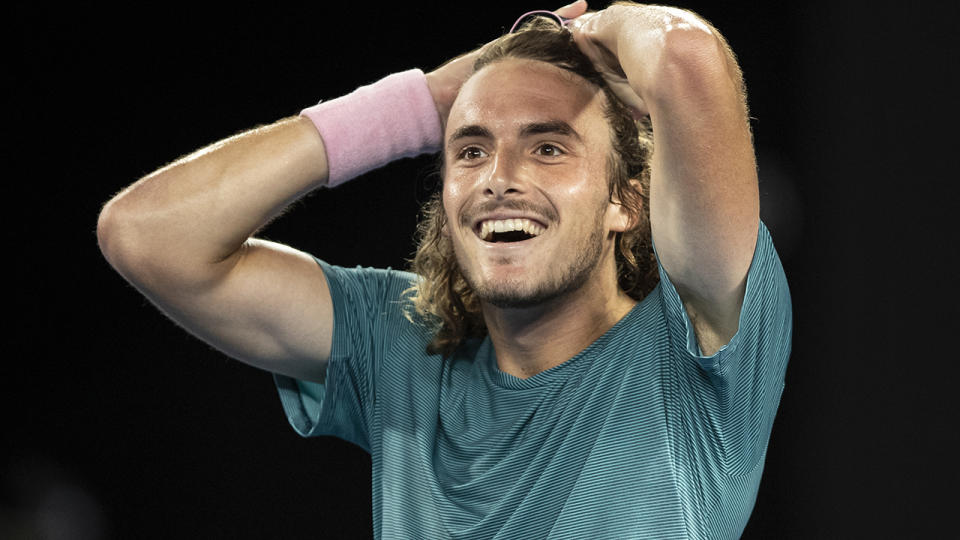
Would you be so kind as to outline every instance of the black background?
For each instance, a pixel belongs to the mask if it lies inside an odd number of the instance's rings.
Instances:
[[[223,137],[273,121],[404,68],[430,68],[503,32],[521,12],[551,6],[517,1],[509,7],[424,2],[377,8],[371,4],[202,8],[166,4],[163,8],[17,7],[8,23],[7,118],[3,207],[7,310],[2,378],[4,426],[0,447],[0,538],[359,538],[371,536],[370,459],[362,450],[334,438],[301,440],[287,425],[269,375],[222,356],[169,322],[109,268],[97,249],[95,229],[99,207],[122,187],[175,158]],[[958,331],[956,212],[956,4],[802,2],[795,6],[728,1],[681,3],[710,20],[726,35],[741,63],[748,87],[761,177],[762,214],[771,229],[790,281],[795,311],[794,349],[757,504],[743,538],[917,538],[935,535],[954,519],[957,441],[953,340]],[[313,194],[262,233],[341,265],[404,266],[432,159],[426,157],[399,162],[331,192]]]

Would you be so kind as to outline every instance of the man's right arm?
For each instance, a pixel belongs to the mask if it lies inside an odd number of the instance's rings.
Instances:
[[[281,213],[286,206],[329,180],[328,152],[317,128],[306,116],[284,120],[213,144],[143,178],[110,200],[101,211],[97,232],[101,250],[112,266],[172,319],[199,338],[238,360],[270,371],[305,380],[323,381],[332,344],[333,306],[324,274],[311,256],[283,245],[251,237],[255,232]],[[444,121],[463,82],[472,74],[474,62],[481,52],[479,48],[452,60],[424,76],[432,101],[431,112]],[[573,19],[583,14],[587,4],[580,0],[557,10],[556,14]],[[395,121],[397,109],[388,114]],[[368,147],[376,141],[364,140]]]
[[[264,369],[307,380],[322,381],[331,347],[333,309],[325,278],[312,257],[289,247],[250,237],[292,202],[327,181],[328,169],[323,141],[309,120],[298,116],[215,143],[151,174],[126,189],[107,203],[100,214],[97,231],[101,250],[112,266],[172,319],[198,337],[236,359]]]

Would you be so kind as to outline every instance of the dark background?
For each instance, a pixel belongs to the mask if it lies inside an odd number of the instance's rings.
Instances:
[[[185,5],[119,10],[17,6],[8,24],[7,117],[3,208],[7,311],[1,390],[4,400],[0,463],[0,538],[351,538],[371,535],[370,459],[362,450],[334,438],[302,440],[287,425],[269,375],[228,359],[171,324],[109,268],[98,252],[94,230],[99,207],[118,190],[161,165],[217,139],[297,113],[302,108],[411,66],[428,69],[501,33],[525,10],[549,7],[535,2],[457,7],[441,1],[377,8],[368,4],[206,9]],[[793,6],[727,1],[680,3],[706,17],[728,37],[746,75],[760,168],[763,217],[771,229],[790,281],[795,309],[794,349],[758,499],[744,538],[918,538],[936,535],[955,519],[957,430],[953,341],[960,327],[957,307],[955,210],[957,4],[803,2]],[[338,189],[312,195],[263,233],[341,265],[404,266],[431,159],[405,160]]]

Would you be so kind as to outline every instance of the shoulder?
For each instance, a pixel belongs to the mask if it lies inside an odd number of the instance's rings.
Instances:
[[[333,265],[316,258],[330,286],[335,303],[339,300],[357,300],[356,295],[369,297],[373,301],[380,301],[399,300],[419,279],[417,275],[410,272],[389,268],[355,267],[348,267]]]
[[[328,284],[333,305],[335,333],[339,342],[363,340],[362,335],[381,334],[388,338],[412,332],[419,335],[424,333],[424,325],[414,320],[411,296],[413,287],[419,279],[417,275],[409,272],[388,268],[354,267],[350,268],[331,264],[318,259]]]

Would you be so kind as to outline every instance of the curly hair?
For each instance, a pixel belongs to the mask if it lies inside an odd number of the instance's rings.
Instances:
[[[648,119],[636,121],[628,107],[614,94],[588,57],[580,51],[569,31],[550,19],[538,17],[529,21],[517,32],[503,36],[491,44],[475,62],[474,72],[498,61],[511,58],[540,60],[573,72],[600,89],[605,94],[604,115],[609,124],[613,149],[607,163],[610,200],[620,201],[631,217],[631,228],[616,235],[615,255],[619,288],[638,302],[657,285],[659,278],[653,252],[649,219],[649,160],[653,150],[652,133]],[[486,330],[479,300],[465,279],[457,262],[452,242],[444,230],[446,221],[441,188],[422,206],[422,217],[417,228],[418,248],[411,262],[411,271],[419,276],[419,281],[407,290],[414,312],[408,314],[431,326],[436,334],[427,348],[427,353],[449,355],[466,339],[485,336]]]

